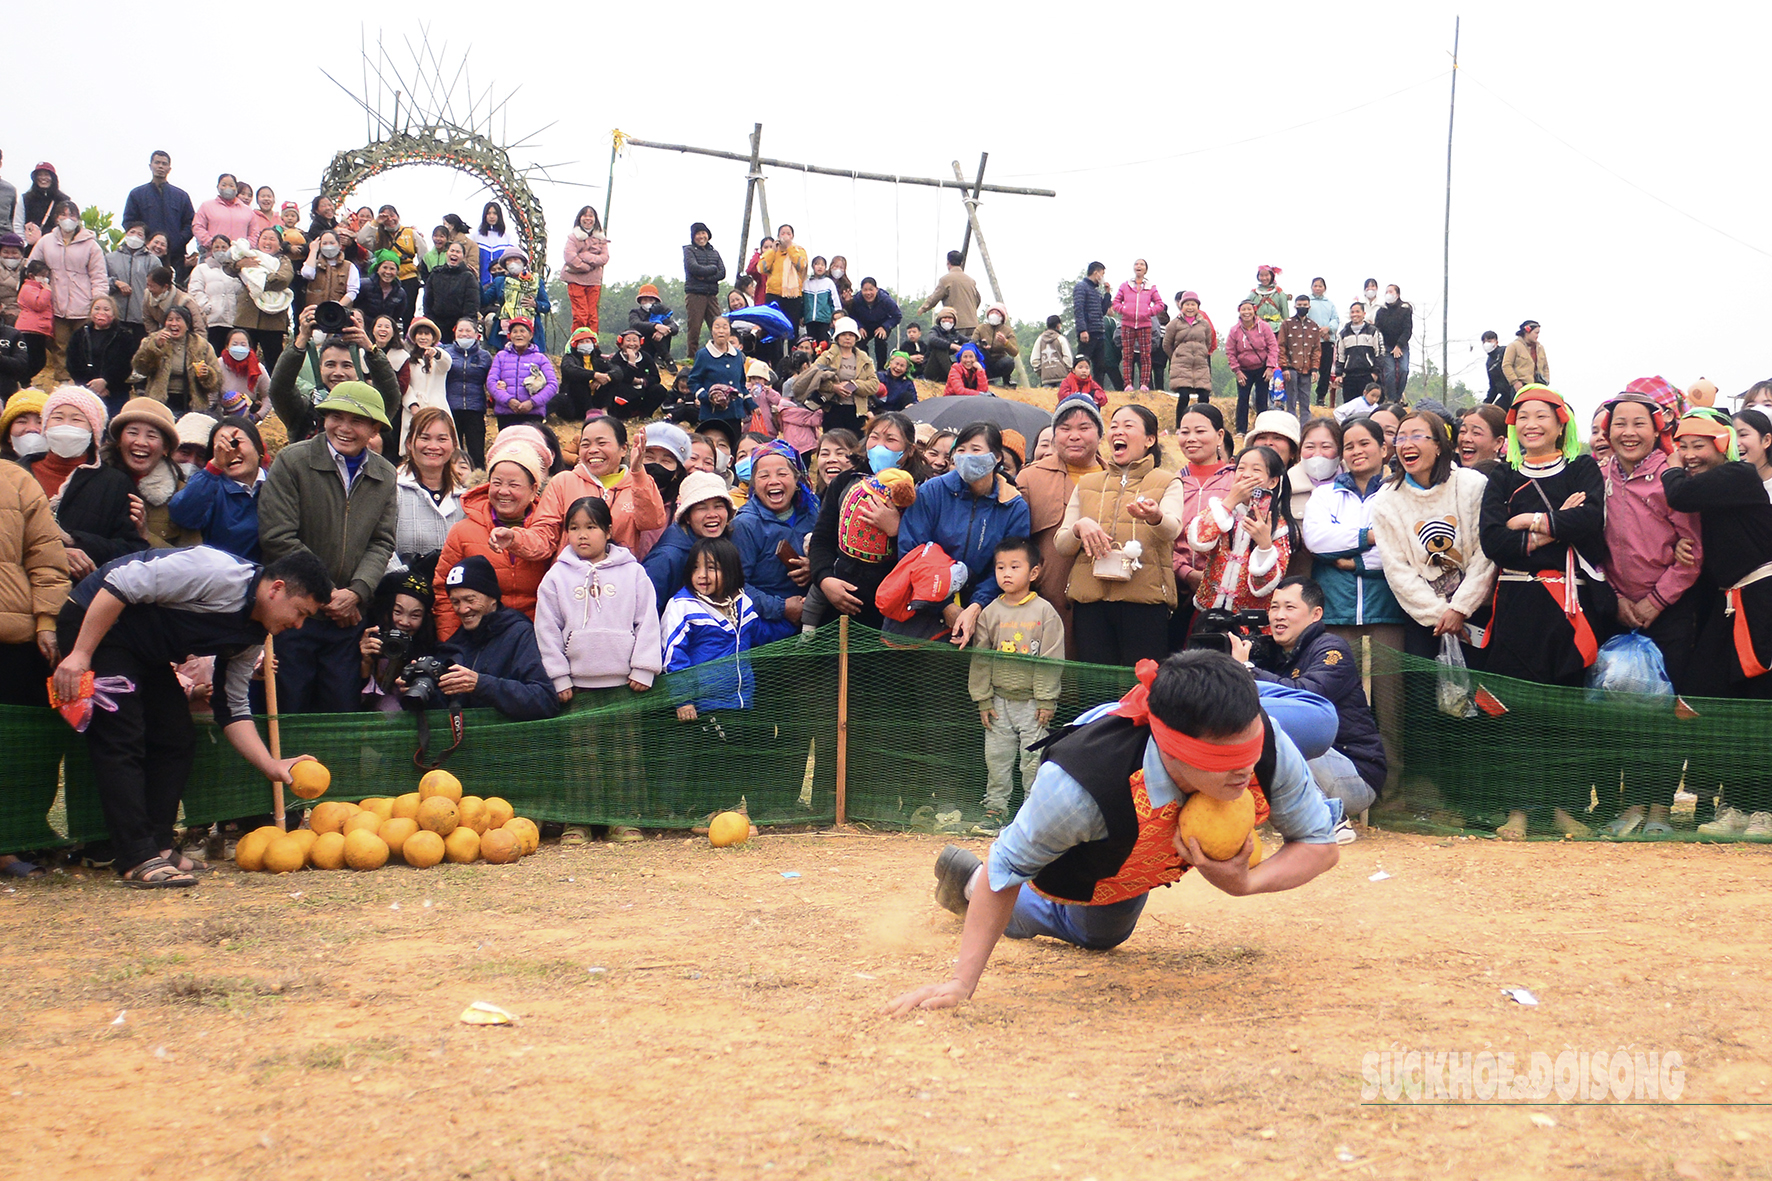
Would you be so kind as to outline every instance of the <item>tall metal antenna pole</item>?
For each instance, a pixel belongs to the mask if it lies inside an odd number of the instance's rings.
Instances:
[[[1443,263],[1442,328],[1442,402],[1447,403],[1449,395],[1449,286],[1450,218],[1452,191],[1453,131],[1454,127],[1460,24],[1460,18],[1455,16],[1454,48],[1452,53],[1453,63],[1449,108],[1447,169]]]

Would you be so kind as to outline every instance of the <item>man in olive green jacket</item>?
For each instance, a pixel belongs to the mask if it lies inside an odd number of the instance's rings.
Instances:
[[[370,439],[388,423],[380,393],[366,382],[342,381],[313,410],[322,420],[322,433],[284,447],[273,464],[258,501],[261,547],[267,564],[301,548],[312,552],[325,564],[337,589],[320,613],[276,641],[279,712],[349,712],[357,708],[359,645],[364,613],[394,549],[397,517],[396,474],[392,464],[369,448]]]

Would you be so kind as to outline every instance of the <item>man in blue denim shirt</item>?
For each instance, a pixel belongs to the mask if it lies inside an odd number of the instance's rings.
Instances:
[[[1046,935],[1092,949],[1112,948],[1131,936],[1153,886],[1172,883],[1190,866],[1223,891],[1238,896],[1297,888],[1337,864],[1339,805],[1323,798],[1294,739],[1269,717],[1250,671],[1225,654],[1197,649],[1138,666],[1140,685],[1119,702],[1089,710],[1051,745],[1025,805],[990,848],[988,865],[954,845],[944,850],[936,865],[938,902],[965,918],[961,947],[952,979],[913,990],[885,1006],[889,1014],[952,1007],[971,997],[998,939]],[[1287,839],[1281,850],[1250,869],[1251,841],[1225,862],[1208,859],[1191,836],[1184,844],[1174,830],[1176,807],[1195,791],[1227,802],[1258,785],[1266,796],[1271,823]],[[1274,713],[1299,716],[1302,729],[1334,736],[1334,707],[1310,694],[1292,693],[1274,703]]]

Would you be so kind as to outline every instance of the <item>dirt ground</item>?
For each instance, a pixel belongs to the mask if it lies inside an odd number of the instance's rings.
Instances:
[[[906,1021],[876,1016],[885,999],[948,973],[959,928],[929,897],[938,837],[808,833],[767,835],[729,851],[677,834],[631,846],[542,851],[519,864],[264,876],[219,869],[194,892],[132,893],[103,875],[69,873],[0,888],[6,986],[0,995],[6,1163],[21,1176],[151,1178],[1128,1178],[1213,1176],[1752,1177],[1772,1172],[1772,1048],[1765,997],[1772,849],[1555,845],[1368,834],[1322,879],[1290,894],[1233,900],[1197,878],[1156,893],[1134,938],[1114,952],[1090,953],[1046,941],[1004,942],[970,1006]],[[1622,1046],[1683,1054],[1687,1106],[1363,1106],[1361,1055],[1378,1050],[1612,1050]],[[513,1011],[516,1027],[466,1027],[458,1017],[476,999]],[[1528,1009],[1501,995],[1503,986],[1529,987],[1542,1003]]]

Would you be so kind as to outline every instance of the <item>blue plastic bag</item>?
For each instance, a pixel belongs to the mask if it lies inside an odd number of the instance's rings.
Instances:
[[[1601,646],[1594,664],[1588,671],[1587,685],[1590,690],[1660,697],[1672,696],[1674,692],[1661,652],[1649,638],[1634,630],[1614,637]]]

